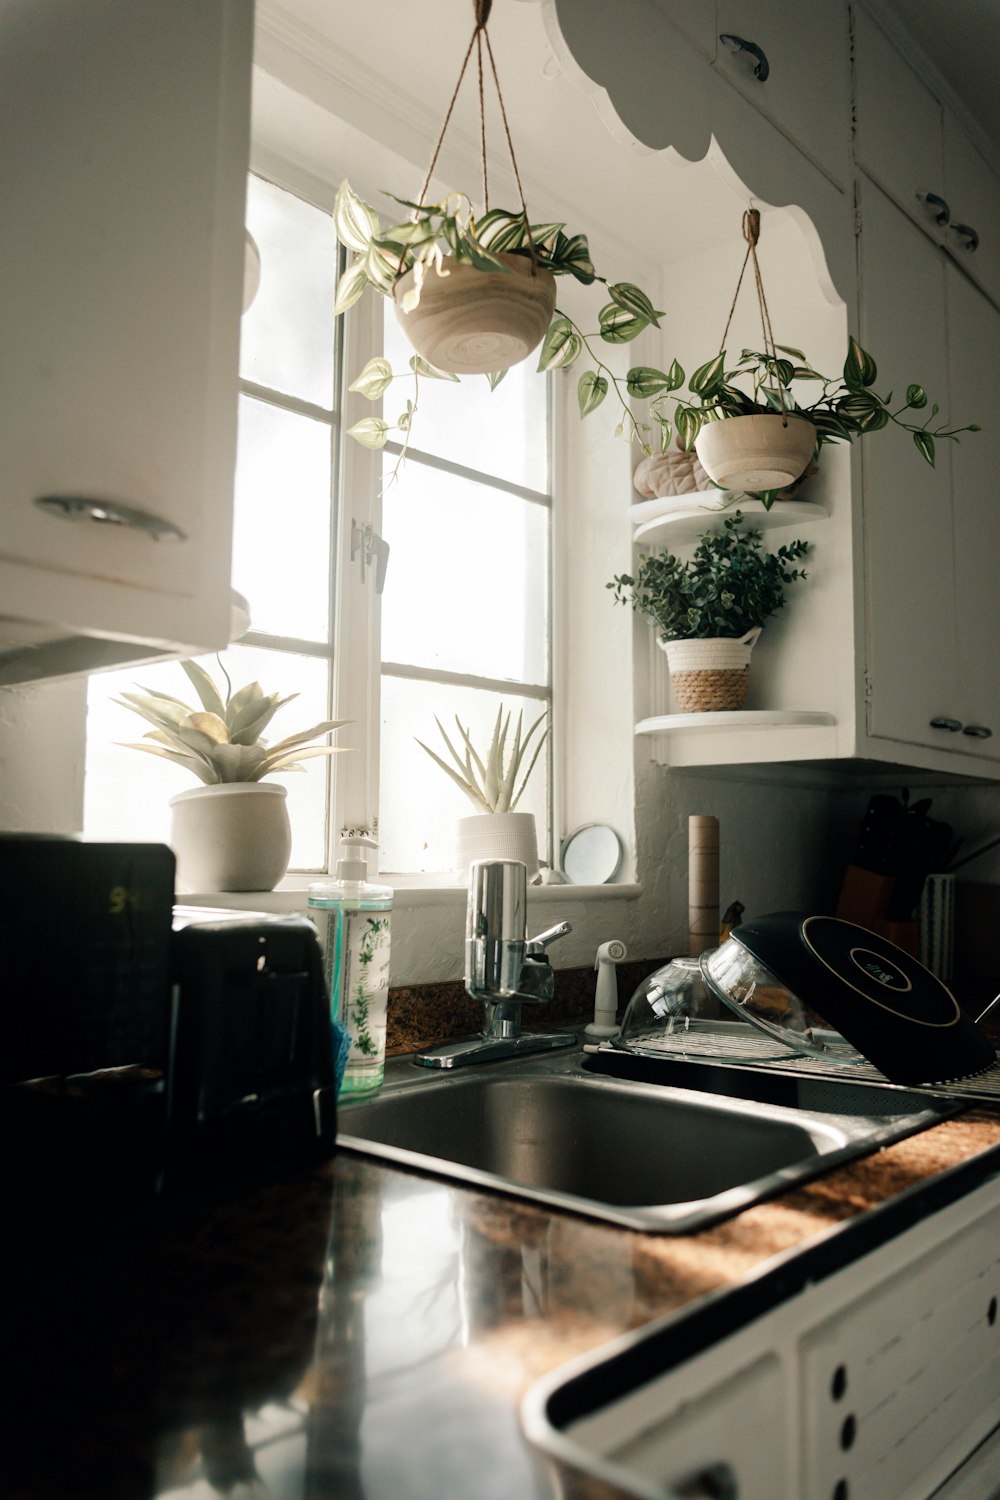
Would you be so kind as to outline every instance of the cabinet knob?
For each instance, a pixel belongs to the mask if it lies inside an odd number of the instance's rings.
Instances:
[[[50,495],[36,498],[34,504],[45,512],[58,518],[73,521],[88,520],[99,524],[117,526],[141,532],[154,541],[183,541],[187,539],[185,533],[171,521],[120,503],[93,498],[68,495]]]
[[[936,716],[929,721],[932,728],[945,730],[952,733],[960,731],[963,727],[961,721],[949,717],[941,716]]]
[[[932,211],[935,222],[942,227],[948,225],[950,221],[950,208],[946,201],[940,196],[934,193],[917,193],[917,199],[928,206]]]
[[[767,80],[770,70],[768,60],[763,50],[753,42],[732,34],[720,34],[719,40],[737,54],[744,53],[756,60],[752,73],[758,81],[763,82]]]
[[[992,737],[992,730],[985,726],[976,724],[970,724],[965,726],[962,732],[968,736],[980,739],[986,739]]]
[[[978,232],[970,226],[959,223],[954,223],[949,225],[949,232],[959,238],[962,242],[962,248],[971,254],[978,248],[980,242]]]

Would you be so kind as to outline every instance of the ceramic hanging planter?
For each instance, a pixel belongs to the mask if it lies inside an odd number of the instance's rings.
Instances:
[[[776,413],[735,416],[705,423],[698,432],[695,445],[699,461],[712,480],[723,488],[754,493],[784,489],[800,477],[808,466],[816,447],[817,433],[815,426],[803,417]]]
[[[739,638],[721,637],[659,641],[667,657],[676,706],[681,713],[739,710],[743,707],[748,689],[751,652],[761,633],[761,627],[756,627]]]
[[[416,271],[410,270],[395,285],[393,292],[398,323],[415,351],[435,369],[457,375],[494,373],[505,370],[526,358],[539,345],[551,321],[556,302],[556,284],[552,274],[523,254],[505,253],[497,256],[505,270],[485,271],[455,261],[442,274],[431,270],[424,276],[417,305],[404,311],[414,284]]]

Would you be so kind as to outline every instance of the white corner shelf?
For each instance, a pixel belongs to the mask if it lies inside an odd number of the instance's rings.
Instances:
[[[668,537],[671,544],[679,545],[697,540],[714,521],[722,520],[739,510],[758,529],[764,531],[801,525],[828,517],[831,511],[825,502],[810,500],[778,500],[766,511],[760,501],[748,497],[723,507],[718,506],[718,492],[710,491],[681,496],[665,496],[636,503],[629,507],[629,515],[635,526],[634,541],[649,542],[661,536]]]
[[[782,726],[836,725],[835,716],[823,711],[799,710],[736,710],[673,714],[652,717],[639,721],[635,727],[635,734],[674,734],[755,729],[766,729]]]

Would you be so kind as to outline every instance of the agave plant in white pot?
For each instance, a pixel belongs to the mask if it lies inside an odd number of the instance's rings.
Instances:
[[[458,750],[435,715],[435,722],[454,764],[450,764],[421,740],[416,741],[466,795],[477,810],[474,815],[458,819],[456,843],[456,868],[464,879],[471,862],[478,859],[515,859],[525,863],[529,882],[539,874],[536,825],[533,813],[515,811],[549,732],[541,727],[546,717],[546,711],[523,733],[523,714],[519,714],[513,735],[509,740],[511,717],[500,704],[489,748],[483,757],[475,749],[468,729],[455,719],[463,750]]]
[[[194,709],[173,696],[149,690],[124,694],[117,701],[154,725],[142,741],[128,746],[163,758],[191,772],[203,785],[171,797],[171,843],[178,861],[178,883],[188,891],[271,891],[286,871],[292,846],[285,787],[262,779],[272,773],[299,770],[306,758],[332,755],[342,746],[310,744],[348,721],[323,721],[271,745],[260,738],[277,711],[298,695],[265,694],[256,680],[233,692],[228,681],[225,697],[210,675],[194,660],[179,663],[195,688],[202,708]]]

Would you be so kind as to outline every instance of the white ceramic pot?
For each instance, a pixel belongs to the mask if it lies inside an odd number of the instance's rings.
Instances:
[[[727,489],[754,492],[787,487],[804,472],[814,452],[817,434],[813,424],[802,417],[760,414],[733,417],[707,422],[700,430],[695,442],[696,452],[703,467],[713,481]]]
[[[178,886],[187,891],[271,891],[286,872],[291,852],[291,833],[286,803],[287,788],[272,782],[206,785],[176,795],[170,802],[172,821],[170,842],[176,856]]]
[[[679,712],[704,712],[739,710],[745,701],[748,686],[751,652],[761,632],[761,627],[756,627],[740,638],[716,638],[658,641],[667,656],[675,702]]]
[[[408,312],[402,311],[401,300],[413,286],[414,271],[407,272],[394,287],[397,320],[414,350],[436,368],[459,375],[503,371],[527,357],[540,343],[552,319],[556,295],[555,279],[549,271],[534,267],[527,256],[503,253],[497,258],[509,269],[486,273],[467,265],[448,262],[447,276],[430,271],[423,282],[417,307]]]
[[[474,860],[495,859],[517,860],[525,864],[529,884],[538,874],[539,868],[535,819],[532,813],[505,813],[472,815],[458,820],[456,835],[456,869],[463,881],[467,879],[469,866]]]

